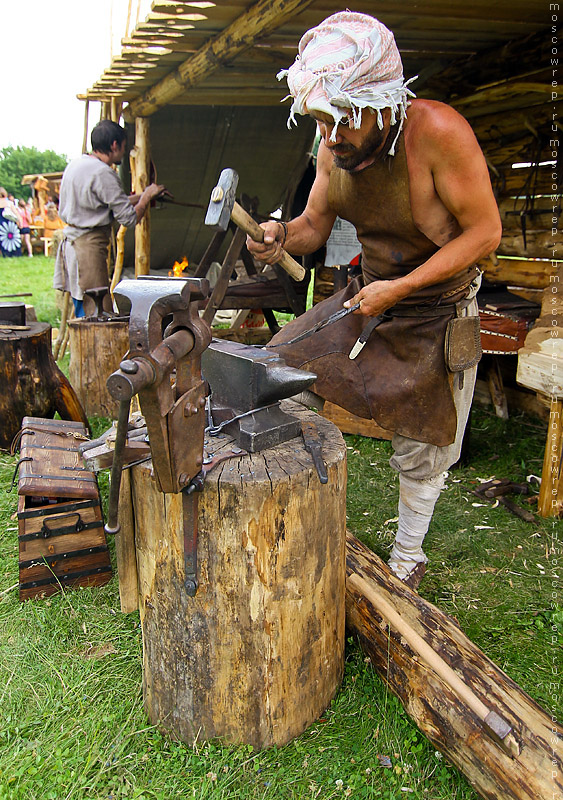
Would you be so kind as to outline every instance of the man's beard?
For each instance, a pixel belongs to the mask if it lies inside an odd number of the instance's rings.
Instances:
[[[365,139],[361,145],[357,147],[347,142],[344,142],[332,148],[333,157],[335,166],[348,171],[352,171],[365,161],[373,157],[384,143],[386,138],[386,134],[385,129],[381,130],[376,124],[367,135]]]

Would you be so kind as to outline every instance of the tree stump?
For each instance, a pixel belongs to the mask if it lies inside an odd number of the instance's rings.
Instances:
[[[47,323],[29,322],[25,330],[9,328],[0,329],[0,448],[9,449],[14,437],[19,431],[24,416],[52,418],[57,411],[62,419],[81,422],[88,427],[88,422],[74,389],[55,363],[51,348],[51,326]]]
[[[129,330],[127,321],[88,321],[76,319],[69,322],[70,344],[70,352],[69,377],[88,416],[108,417],[113,419],[117,418],[118,402],[110,394],[106,385],[107,379],[118,367],[129,348]]]
[[[302,417],[315,419],[321,438],[330,482],[322,485],[300,437],[253,455],[244,453],[219,464],[207,477],[199,499],[198,568],[199,589],[194,597],[187,596],[184,586],[183,519],[182,496],[158,492],[150,463],[134,466],[131,472],[139,582],[139,602],[143,634],[145,706],[151,722],[187,743],[218,737],[232,743],[247,743],[258,749],[289,742],[322,714],[335,694],[343,673],[344,643],[346,450],[341,434],[333,424],[295,404],[285,402],[283,408]],[[217,453],[230,449],[230,437],[221,435],[207,440],[206,449]]]
[[[563,796],[563,763],[560,752],[563,728],[464,635],[456,622],[399,581],[381,560],[353,536],[347,535],[346,623],[370,657],[375,668],[423,733],[463,772],[479,794],[489,800],[546,800]],[[510,756],[487,732],[481,720],[458,693],[420,656],[416,653],[392,624],[388,626],[386,619],[376,607],[380,597],[400,615],[402,622],[421,636],[447,665],[452,668],[479,700],[502,717],[511,727],[520,751],[518,755]],[[357,589],[356,575],[368,583],[374,602]]]

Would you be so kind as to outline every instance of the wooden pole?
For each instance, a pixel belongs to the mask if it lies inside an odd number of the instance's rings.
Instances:
[[[542,517],[560,516],[563,505],[563,482],[561,476],[561,471],[563,456],[563,402],[560,398],[551,402],[547,437],[544,455],[540,491],[538,501],[538,513]]]
[[[149,185],[150,165],[150,145],[149,130],[150,124],[148,119],[144,117],[137,117],[135,121],[135,148],[136,152],[135,159],[135,179],[134,192],[139,195]],[[141,221],[135,227],[135,276],[148,275],[150,270],[150,211],[148,208]]]
[[[127,226],[120,225],[116,237],[116,257],[114,271],[111,283],[110,291],[113,299],[113,293],[116,286],[120,282],[124,261],[125,235],[127,230]]]
[[[84,124],[84,129],[82,149],[83,154],[87,153],[88,147],[88,135],[89,113],[89,101],[87,98],[85,101]]]
[[[197,84],[206,78],[220,66],[248,48],[254,45],[256,40],[265,36],[285,23],[293,16],[300,13],[311,4],[314,0],[259,0],[218,35],[207,42],[192,56],[140,97],[132,101],[127,108],[125,117],[128,122],[139,116],[148,116],[171,102],[188,88]]]
[[[357,636],[379,674],[423,733],[463,772],[479,794],[488,800],[549,800],[563,795],[563,760],[557,744],[563,735],[563,728],[496,665],[465,635],[456,622],[410,589],[393,575],[387,565],[353,536],[347,533],[346,621],[348,629]],[[495,711],[510,727],[519,749],[502,747],[483,726],[482,711]],[[421,639],[426,644],[420,652],[418,647]],[[448,667],[444,673],[440,661]]]
[[[53,356],[55,360],[58,360],[59,355],[66,332],[67,325],[69,314],[69,310],[71,297],[70,292],[65,291],[63,297],[61,316],[61,321],[56,341],[53,348]]]

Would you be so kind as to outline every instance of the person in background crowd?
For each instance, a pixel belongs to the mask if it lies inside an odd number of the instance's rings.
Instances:
[[[3,257],[18,257],[22,255],[21,248],[20,221],[20,217],[18,212],[8,198],[8,195],[4,187],[0,187],[0,250]]]
[[[27,249],[30,259],[33,255],[31,239],[31,230],[32,220],[30,211],[24,200],[21,198],[18,202],[18,210],[21,221],[20,233],[23,243]]]

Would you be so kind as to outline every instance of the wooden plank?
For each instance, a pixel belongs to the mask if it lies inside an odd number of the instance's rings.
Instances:
[[[523,347],[518,353],[518,365],[516,379],[521,385],[539,392],[549,397],[556,398],[563,398],[563,340],[554,338],[546,341],[540,352]]]
[[[330,402],[325,402],[321,415],[335,424],[342,433],[351,434],[356,434],[371,438],[389,440],[391,440],[393,433],[379,426],[374,420],[361,418]]]

